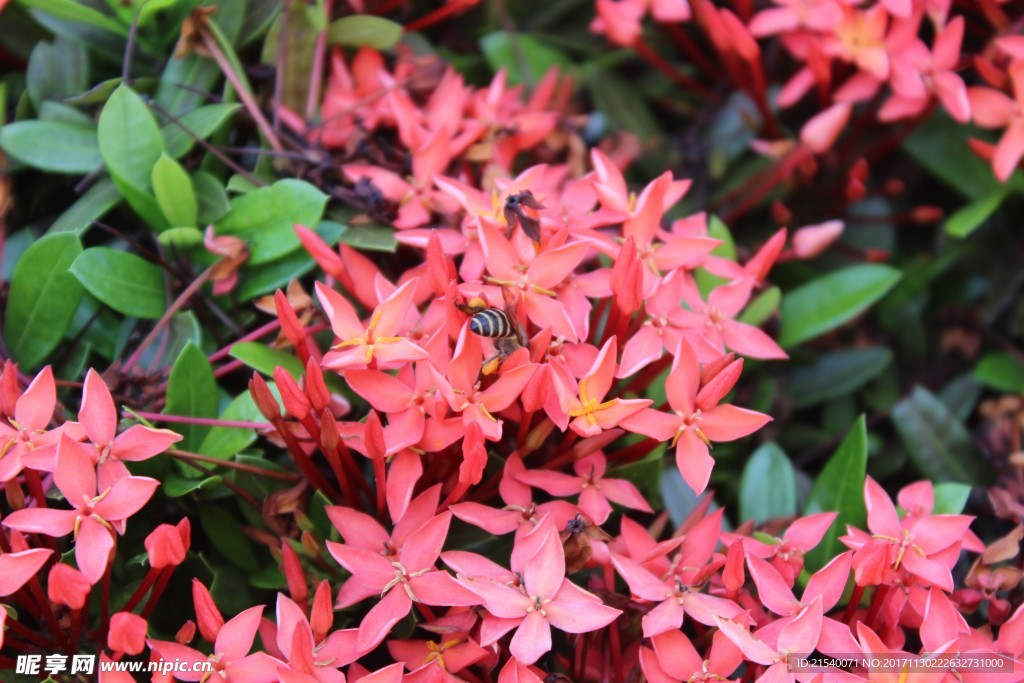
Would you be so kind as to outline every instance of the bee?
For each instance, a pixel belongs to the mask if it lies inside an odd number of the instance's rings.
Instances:
[[[484,361],[481,368],[482,374],[487,375],[494,373],[505,359],[515,351],[527,344],[526,334],[516,318],[514,308],[511,304],[505,309],[487,306],[485,300],[475,297],[466,304],[459,304],[458,308],[470,316],[470,331],[479,336],[493,340],[496,353]]]
[[[509,195],[506,199],[503,212],[508,228],[506,236],[510,238],[517,222],[529,238],[535,242],[540,242],[540,223],[539,219],[528,214],[524,211],[524,207],[534,210],[539,210],[545,208],[532,194],[528,189],[518,193]]]

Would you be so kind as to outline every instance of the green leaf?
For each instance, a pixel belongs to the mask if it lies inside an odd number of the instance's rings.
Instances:
[[[249,446],[256,440],[257,436],[255,430],[246,428],[212,427],[200,445],[198,452],[208,456],[223,459],[229,459]],[[255,404],[249,392],[245,391],[232,401],[220,416],[219,420],[228,421],[248,421],[265,422],[264,418]],[[275,385],[271,386],[272,390],[276,389]]]
[[[781,325],[779,343],[784,347],[791,347],[830,331],[849,321],[864,311],[888,292],[900,278],[900,272],[882,264],[862,264],[845,268],[818,278],[801,286],[784,296],[781,308]]]
[[[12,157],[29,166],[49,172],[78,175],[91,173],[103,164],[96,131],[88,128],[51,121],[27,120],[9,124],[0,129],[0,147]]]
[[[77,0],[18,0],[18,3],[27,8],[36,8],[58,19],[74,22],[80,22],[124,36],[128,35],[128,27],[90,7],[86,4]]]
[[[140,190],[148,190],[151,186],[151,174],[153,167],[164,152],[164,147],[159,128],[150,110],[138,95],[129,86],[121,85],[113,93],[101,113],[98,126],[100,151],[111,175],[119,185],[125,183]]]
[[[136,255],[104,247],[95,247],[86,250],[71,264],[71,271],[92,295],[111,308],[123,314],[135,317],[154,319],[160,318],[166,310],[166,302],[163,273],[160,268]]]
[[[179,159],[189,152],[196,145],[196,139],[205,140],[218,131],[242,105],[235,103],[218,103],[197,108],[182,115],[175,121],[170,121],[160,129],[166,154],[174,159]]]
[[[157,240],[165,247],[180,252],[195,248],[202,244],[204,237],[203,232],[196,228],[192,227],[183,227],[179,228],[171,228],[160,233]]]
[[[14,267],[4,321],[4,335],[8,350],[24,371],[33,369],[57,347],[69,325],[83,295],[83,289],[77,280],[69,273],[69,269],[83,251],[77,236],[70,234],[46,236],[33,243],[25,252]]]
[[[328,41],[332,44],[338,44],[353,47],[368,47],[378,50],[385,50],[395,45],[401,37],[403,30],[402,25],[380,17],[369,15],[352,15],[335,21],[330,24],[328,31]]]
[[[230,206],[229,200],[223,184],[220,180],[210,173],[203,171],[198,171],[193,174],[193,181],[199,206],[199,216],[200,224],[205,226],[214,223],[228,213]]]
[[[152,185],[157,202],[167,221],[173,227],[193,227],[197,225],[198,217],[198,205],[191,179],[181,165],[164,153],[155,164],[152,171]]]
[[[279,366],[284,368],[293,378],[297,379],[301,377],[304,371],[303,363],[293,355],[277,349],[273,349],[260,342],[243,342],[232,345],[230,352],[231,357],[241,361],[246,365],[268,376],[273,376],[274,369]]]
[[[398,247],[394,229],[390,227],[381,225],[339,225],[340,241],[360,250],[387,253],[394,253]],[[318,229],[319,231],[328,222],[324,221]]]
[[[994,192],[980,199],[975,200],[965,205],[959,209],[946,220],[945,227],[947,234],[960,238],[966,237],[984,224],[987,219],[996,212],[1008,194],[1008,186],[1004,186]]]
[[[274,23],[264,42],[262,57],[263,64],[275,64],[281,102],[292,111],[301,112],[305,110],[310,84],[310,74],[314,60],[317,38],[321,29],[316,24],[324,24],[323,10],[303,3],[291,3],[285,7]]]
[[[224,557],[241,568],[250,571],[254,570],[259,564],[248,537],[243,533],[238,533],[242,522],[226,508],[219,506],[209,506],[199,518],[204,531]]]
[[[999,391],[1016,394],[1024,393],[1024,361],[1015,355],[1007,352],[993,352],[985,355],[975,367],[973,375],[976,381],[986,386]]]
[[[942,482],[933,485],[935,504],[932,514],[962,514],[970,495],[971,489],[969,485],[953,482]]]
[[[587,69],[585,81],[597,109],[604,113],[615,126],[627,129],[645,140],[649,140],[661,134],[659,125],[644,100],[638,95],[634,85],[614,75],[609,71],[592,64]]]
[[[203,490],[216,490],[222,486],[223,478],[218,475],[211,476],[199,479],[190,479],[176,475],[170,474],[163,478],[162,487],[164,494],[171,498],[183,497],[183,496]]]
[[[759,524],[774,518],[794,516],[797,511],[797,495],[795,471],[786,453],[776,443],[770,442],[762,445],[755,451],[747,462],[740,480],[739,511],[741,520],[753,520]]]
[[[993,195],[1000,187],[989,166],[972,152],[967,143],[972,129],[954,121],[946,114],[938,112],[915,129],[914,133],[903,142],[903,148],[929,172],[941,180],[951,189],[974,201]]]
[[[737,319],[741,322],[755,326],[759,326],[768,320],[778,309],[782,297],[781,290],[777,287],[773,286],[763,291],[752,301],[747,306]]]
[[[210,92],[222,74],[216,62],[212,59],[194,53],[181,58],[173,58],[168,61],[161,75],[154,99],[156,103],[172,116],[181,117],[205,107],[200,107],[206,100],[205,95]]]
[[[563,52],[546,44],[532,36],[518,33],[511,35],[503,30],[486,35],[480,39],[480,48],[493,71],[506,70],[510,84],[527,83],[535,83],[554,67],[568,67],[572,63]],[[527,72],[523,73],[524,67]]]
[[[35,236],[29,228],[25,228],[6,236],[4,246],[0,268],[0,282],[6,283],[10,281],[14,269],[24,253],[35,241]]]
[[[798,367],[791,371],[788,395],[792,396],[794,407],[799,409],[840,397],[849,395],[882,373],[892,360],[892,353],[889,349],[878,347],[871,347],[836,352],[815,357],[811,364]]]
[[[298,248],[300,243],[294,231],[294,224],[300,224],[312,227],[320,222],[328,197],[311,184],[300,180],[289,179],[276,182],[272,186],[258,189],[231,199],[231,211],[218,223],[216,233],[222,235],[238,235],[247,241],[250,254],[249,264],[255,265],[276,259]]]
[[[913,462],[922,475],[935,481],[951,481],[980,486],[988,482],[990,474],[982,459],[978,457],[966,428],[937,397],[923,387],[917,385],[910,395],[899,402],[892,410],[892,420]]]
[[[847,524],[863,529],[866,519],[866,509],[864,501],[864,488],[866,479],[867,445],[866,421],[863,415],[856,421],[844,440],[825,466],[814,483],[804,510],[805,515],[836,510],[839,514],[820,543],[806,555],[808,568],[812,572],[822,567],[837,554],[841,546],[838,537],[845,532]]]
[[[83,234],[92,226],[93,222],[101,218],[122,200],[121,195],[113,181],[107,178],[102,178],[93,185],[52,224],[48,231],[50,233],[73,232],[79,235]]]
[[[164,414],[204,418],[215,418],[217,414],[217,389],[212,369],[204,354],[196,345],[188,344],[173,365],[167,384],[167,401]],[[174,427],[184,437],[178,446],[181,450],[193,452],[197,451],[210,429],[207,425],[179,424]]]
[[[85,47],[81,44],[63,37],[59,37],[51,43],[45,42],[38,43],[31,53],[26,73],[26,88],[37,110],[45,100],[63,100],[84,90],[88,85],[88,54]]]

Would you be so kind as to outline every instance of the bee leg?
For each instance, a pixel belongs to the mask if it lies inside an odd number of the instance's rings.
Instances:
[[[501,363],[506,355],[506,354],[499,350],[499,351],[484,361],[481,367],[481,374],[487,376],[495,373],[499,368]]]

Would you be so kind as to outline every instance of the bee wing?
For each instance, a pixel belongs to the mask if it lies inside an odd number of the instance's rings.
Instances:
[[[519,204],[535,210],[544,209],[545,207],[533,196],[531,191],[527,190],[520,194]]]
[[[520,225],[525,233],[532,241],[539,243],[540,241],[540,220],[527,216],[523,213],[518,213]]]
[[[506,237],[510,238],[517,222],[517,219],[523,215],[513,207],[509,206],[506,204],[503,210],[503,215],[507,224]]]

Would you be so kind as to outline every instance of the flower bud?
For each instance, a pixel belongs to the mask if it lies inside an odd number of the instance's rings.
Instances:
[[[107,641],[108,647],[116,653],[122,653],[130,655],[136,655],[141,653],[145,647],[147,622],[143,617],[129,612],[118,612],[111,616]]]
[[[83,609],[91,589],[91,583],[80,571],[66,564],[58,562],[50,570],[47,583],[48,595],[50,601],[58,605],[63,605],[73,609]]]
[[[224,624],[224,620],[206,586],[197,579],[193,579],[192,591],[198,626],[202,636],[208,643],[214,643],[217,636]]]
[[[144,543],[148,556],[150,566],[156,569],[162,569],[166,567],[175,567],[181,564],[185,558],[190,545],[190,521],[186,518],[180,521],[177,526],[166,524],[161,524],[148,535]]]

